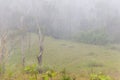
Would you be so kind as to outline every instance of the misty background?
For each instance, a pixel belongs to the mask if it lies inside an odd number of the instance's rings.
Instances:
[[[81,42],[93,44],[99,44],[116,43],[120,43],[120,36],[119,38],[120,33],[119,28],[120,30],[120,10],[119,6],[120,2],[119,0],[28,0],[0,0],[0,28],[1,32],[7,29],[8,30],[20,30],[24,28],[26,31],[35,33],[37,32],[36,25],[37,27],[36,23],[40,23],[38,24],[43,28],[45,35],[55,37],[53,38],[60,39],[66,39]],[[21,22],[21,21],[23,21],[22,25]]]
[[[50,78],[50,80],[65,80],[93,80],[93,78],[93,77],[97,77],[94,80],[120,80],[120,21],[120,0],[0,0],[0,80],[17,80],[15,79],[24,80],[28,80],[28,79],[32,80],[32,75],[34,76],[33,80],[43,80],[43,76],[46,76]],[[70,79],[60,79],[65,77],[72,78]],[[54,70],[57,75],[54,79]],[[112,79],[107,79],[109,74]],[[68,73],[66,76],[66,69]],[[14,75],[12,77],[11,71]],[[105,73],[104,76],[101,72]],[[102,77],[104,79],[98,79]],[[76,79],[73,78],[75,75]],[[37,78],[38,75],[38,79]]]

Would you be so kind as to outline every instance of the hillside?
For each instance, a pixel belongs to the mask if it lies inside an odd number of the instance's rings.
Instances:
[[[47,68],[52,68],[59,71],[63,70],[65,68],[68,70],[66,71],[77,73],[81,72],[84,73],[89,73],[90,71],[99,72],[103,72],[111,74],[113,76],[119,73],[120,69],[120,53],[119,46],[114,45],[101,46],[86,44],[73,42],[62,40],[54,39],[50,37],[46,37],[45,40],[44,47],[45,47],[43,59],[43,66]],[[31,64],[35,64],[37,62],[36,57],[38,53],[37,37],[34,35],[32,39],[32,44],[30,52],[26,51],[26,62],[28,65]],[[20,65],[21,61],[20,62],[21,58],[20,50],[18,49],[17,48],[14,54],[15,55],[11,55],[8,62],[9,62],[9,66],[14,67]]]

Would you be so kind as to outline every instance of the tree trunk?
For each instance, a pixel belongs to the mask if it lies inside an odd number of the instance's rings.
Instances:
[[[39,40],[39,54],[37,58],[38,60],[38,64],[41,65],[42,65],[42,59],[44,48],[44,36],[41,31],[40,26],[39,29],[39,34],[38,32]]]
[[[0,65],[2,69],[2,73],[4,73],[5,69],[5,56],[3,55],[5,55],[7,51],[6,50],[6,43],[7,39],[6,41],[7,37],[7,33],[6,33],[2,35],[0,41]]]
[[[28,36],[28,49],[30,55],[31,53],[31,33],[29,31]]]
[[[25,67],[25,54],[24,56],[25,49],[24,44],[25,46],[24,40],[24,36],[22,36],[21,43],[21,48],[22,60],[22,66]]]
[[[20,20],[21,26],[21,31],[22,35],[21,42],[21,48],[22,60],[22,65],[24,69],[25,66],[25,48],[24,44],[25,46],[24,40],[25,42],[25,33],[24,20],[24,16],[21,16]]]

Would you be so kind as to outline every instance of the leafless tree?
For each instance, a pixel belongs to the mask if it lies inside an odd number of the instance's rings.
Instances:
[[[0,39],[0,64],[3,70],[4,70],[5,66],[5,54],[7,54],[7,46],[6,48],[7,40],[8,32],[3,32],[5,33],[1,34]]]
[[[44,48],[44,34],[41,30],[41,27],[38,26],[38,31],[39,43],[39,54],[37,58],[38,60],[38,64],[41,65],[42,65],[42,59]]]
[[[25,67],[25,46],[24,46],[25,44],[24,40],[25,42],[25,33],[24,22],[23,24],[24,20],[24,16],[22,16],[20,20],[21,26],[20,30],[21,30],[22,37],[21,38],[21,48],[22,60],[22,66]]]

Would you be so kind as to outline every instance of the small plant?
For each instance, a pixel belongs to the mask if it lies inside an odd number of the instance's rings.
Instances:
[[[90,76],[90,80],[112,80],[110,77],[104,74],[100,73],[101,74],[91,74]]]
[[[61,80],[72,80],[71,77],[67,75],[63,75]]]
[[[26,66],[24,70],[25,72],[31,75],[30,80],[37,80],[37,74],[39,73],[38,68],[36,64],[34,64],[30,66]]]
[[[42,74],[42,80],[49,80],[49,78],[47,74]]]
[[[54,78],[57,74],[58,73],[52,70],[50,70],[48,71],[42,75],[43,80],[53,80],[53,76]]]
[[[6,80],[12,80],[14,76],[14,72],[11,70],[7,70],[7,73],[6,71],[5,76]]]
[[[61,80],[74,80],[76,79],[72,79],[68,74],[67,76],[66,69],[65,69],[60,73],[62,73],[62,77]]]
[[[2,65],[0,65],[0,74],[4,74],[5,70],[5,67]]]

